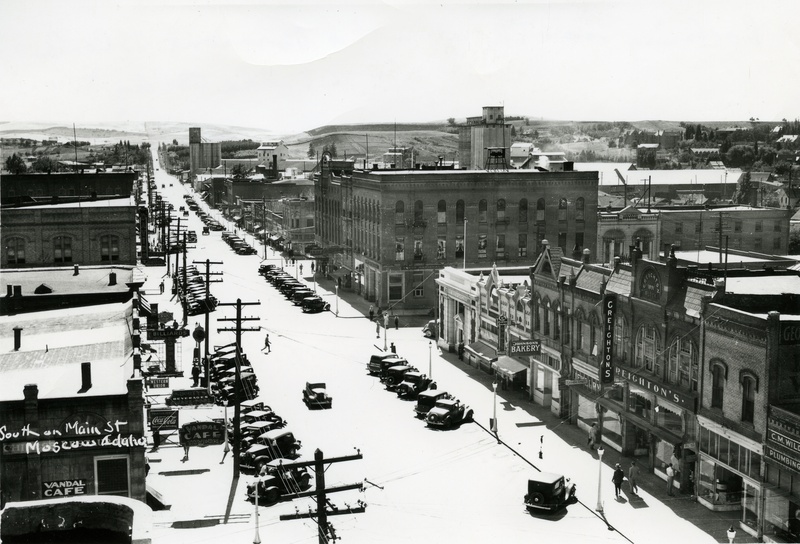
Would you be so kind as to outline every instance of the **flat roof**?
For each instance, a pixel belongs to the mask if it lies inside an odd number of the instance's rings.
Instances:
[[[706,249],[704,250],[695,250],[675,251],[675,257],[681,261],[696,263],[699,265],[710,263],[714,265],[725,264],[725,256],[724,252]],[[800,256],[792,256],[784,257],[747,254],[749,255],[733,254],[729,253],[727,258],[728,266],[732,267],[739,263],[763,263],[767,265],[783,264],[779,260],[800,260]]]
[[[129,291],[128,283],[143,283],[145,279],[145,272],[135,266],[80,266],[78,275],[74,275],[74,266],[64,267],[21,269],[4,269],[0,277],[0,296],[4,296],[8,285],[22,285],[22,296],[47,296],[34,294],[34,290],[43,283],[53,289],[51,294],[83,294],[103,292],[113,292],[120,293]],[[111,271],[117,274],[116,285],[108,285]]]
[[[15,210],[48,209],[71,208],[84,208],[107,207],[132,207],[136,206],[134,196],[126,196],[120,197],[104,199],[88,200],[31,205],[9,208],[5,208],[4,212]],[[64,197],[65,199],[71,197]]]
[[[732,294],[777,295],[791,293],[793,294],[800,293],[800,276],[792,275],[776,275],[767,277],[760,276],[752,277],[727,277],[725,285],[725,292]]]

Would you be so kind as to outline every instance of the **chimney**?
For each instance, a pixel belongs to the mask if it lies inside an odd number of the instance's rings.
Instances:
[[[113,286],[117,284],[117,278],[116,273],[112,271],[109,275],[109,286]]]
[[[74,266],[74,271],[73,275],[75,276],[79,275],[79,266],[80,265],[76,264]]]
[[[91,373],[91,362],[81,362],[81,391],[85,392],[89,390],[92,386]]]
[[[14,285],[13,288],[13,296],[16,297],[21,297],[22,295],[22,286],[20,285]]]
[[[590,250],[586,247],[583,251],[583,263],[586,264],[590,264]]]
[[[545,248],[549,247],[549,243],[547,239],[542,239],[541,244],[544,248]]]
[[[13,295],[13,285],[9,284],[7,286],[7,297],[12,297]]]
[[[23,329],[22,327],[17,326],[13,328],[14,334],[14,351],[19,351],[19,350],[21,346],[21,333]]]

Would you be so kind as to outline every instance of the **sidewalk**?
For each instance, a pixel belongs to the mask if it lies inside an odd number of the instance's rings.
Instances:
[[[666,491],[666,482],[640,464],[641,471],[638,481],[640,493],[645,492],[668,507],[679,517],[693,524],[720,543],[728,543],[726,532],[732,525],[736,531],[735,543],[740,544],[761,542],[740,528],[738,522],[741,517],[741,511],[717,512],[709,510],[694,500],[693,496],[675,491],[673,496],[669,496]],[[498,399],[511,401],[515,406],[543,422],[547,429],[553,432],[568,445],[588,452],[585,431],[557,417],[548,409],[533,402],[526,392],[518,390],[506,390],[502,391],[498,390]],[[441,357],[463,371],[473,379],[492,391],[493,376],[458,359],[457,356],[443,351]],[[624,456],[612,448],[606,445],[602,461],[612,472],[616,462],[621,465],[626,474],[633,458]],[[622,487],[624,500],[630,503],[632,509],[647,507],[641,498],[630,500],[630,490],[627,481]],[[608,484],[609,500],[613,501],[613,487],[609,480]],[[538,459],[528,458],[535,465]]]

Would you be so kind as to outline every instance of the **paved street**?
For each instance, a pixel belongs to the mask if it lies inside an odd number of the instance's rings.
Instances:
[[[337,302],[329,280],[316,285],[317,292],[331,302],[331,312],[304,314],[256,273],[264,255],[236,256],[221,239],[218,231],[207,236],[198,236],[197,247],[189,251],[188,261],[209,259],[225,262],[212,270],[224,272],[223,283],[212,284],[211,291],[222,302],[261,302],[244,308],[243,316],[260,318],[243,324],[263,330],[244,333],[242,345],[257,373],[261,398],[288,422],[288,428],[303,442],[302,459],[311,459],[318,448],[328,457],[362,453],[364,459],[330,465],[326,472],[327,486],[368,481],[364,490],[331,494],[328,499],[339,508],[366,501],[366,513],[329,517],[339,536],[350,542],[472,542],[499,539],[505,542],[521,542],[534,536],[542,542],[723,542],[728,520],[683,497],[666,500],[662,482],[650,474],[643,479],[641,501],[614,501],[611,468],[618,455],[607,447],[602,470],[602,498],[606,519],[596,513],[598,470],[597,454],[582,448],[585,438],[576,428],[561,422],[514,391],[497,391],[497,412],[501,444],[486,428],[494,408],[491,377],[440,351],[425,338],[416,324],[387,330],[387,341],[396,343],[398,352],[475,410],[475,422],[449,431],[432,430],[412,415],[413,402],[400,400],[365,371],[369,356],[384,347],[383,330],[377,339],[375,325],[365,316],[367,304],[348,292]],[[231,453],[222,461],[222,446],[192,449],[185,463],[182,448],[167,444],[151,454],[149,484],[162,493],[171,510],[156,512],[153,542],[252,541],[255,531],[252,504],[244,500],[245,483],[253,477],[243,473],[237,488],[231,490]],[[530,516],[522,505],[528,475],[537,471],[531,464],[544,471],[565,473],[577,483],[579,503],[554,516]],[[316,539],[316,526],[311,520],[279,521],[278,515],[316,508],[312,499],[305,498],[260,508],[260,538],[274,542],[298,542]],[[305,381],[325,381],[334,401],[332,410],[309,411],[301,400]],[[158,284],[165,269],[149,268],[145,289],[151,301],[159,301],[161,310],[174,309],[177,320],[182,316],[168,292],[158,296]],[[216,331],[232,324],[215,320],[236,315],[231,307],[220,307],[211,315],[211,345],[232,343],[233,333]],[[178,207],[186,189],[161,170],[155,176],[164,197]],[[181,422],[222,418],[222,407],[181,410]],[[191,366],[191,342],[185,342],[182,357],[184,371]],[[269,355],[261,351],[267,331],[273,345]],[[188,226],[200,233],[202,225],[193,213]],[[313,286],[309,262],[304,262],[305,281]],[[189,377],[175,380],[171,387],[191,385]],[[280,255],[269,250],[268,261],[280,264]],[[202,315],[188,320],[189,328],[202,321]],[[300,274],[292,265],[286,270]]]

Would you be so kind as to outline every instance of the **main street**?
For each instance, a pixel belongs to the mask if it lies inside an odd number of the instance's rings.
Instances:
[[[350,543],[522,541],[559,542],[716,542],[650,495],[642,493],[646,508],[633,508],[630,503],[614,501],[611,467],[602,466],[602,495],[607,523],[594,511],[597,502],[598,464],[596,453],[569,446],[521,405],[518,395],[496,394],[500,442],[486,429],[495,407],[492,389],[470,377],[465,367],[424,338],[418,326],[387,330],[387,343],[395,342],[398,353],[437,381],[439,389],[448,391],[474,409],[476,421],[448,431],[432,430],[412,415],[413,402],[400,400],[365,370],[370,356],[384,347],[383,328],[376,339],[376,327],[360,310],[337,298],[333,291],[317,284],[317,292],[331,303],[331,312],[304,315],[256,272],[263,259],[263,246],[257,245],[259,255],[237,256],[221,239],[219,231],[202,237],[202,222],[191,212],[187,225],[198,233],[197,246],[189,249],[187,261],[223,261],[211,270],[223,272],[223,283],[213,283],[210,291],[222,302],[260,302],[244,308],[242,316],[260,318],[243,325],[263,329],[244,333],[241,346],[254,366],[262,400],[288,421],[288,427],[302,443],[302,459],[311,459],[318,448],[327,458],[361,452],[364,459],[329,465],[325,475],[327,486],[365,482],[364,492],[350,491],[328,495],[332,504],[341,509],[362,500],[367,503],[366,513],[329,517],[337,535]],[[189,461],[180,463],[178,448],[160,448],[161,466],[152,465],[151,480],[173,505],[171,510],[154,514],[153,543],[194,542],[252,542],[254,531],[253,505],[244,500],[245,483],[254,477],[243,473],[230,505],[231,523],[202,528],[173,529],[174,521],[226,515],[232,472],[230,453],[221,465],[222,446],[213,446],[191,451]],[[553,516],[530,516],[522,505],[528,476],[536,472],[528,461],[543,471],[563,473],[577,483],[580,502]],[[317,538],[316,524],[311,520],[279,521],[280,515],[317,509],[310,497],[259,508],[260,538],[270,542],[310,542]],[[325,382],[334,402],[331,410],[309,411],[301,400],[305,381]],[[220,306],[211,316],[211,345],[233,343],[234,333],[216,331],[233,324],[217,319],[236,316],[232,307]],[[162,195],[177,208],[185,203],[182,196],[188,190],[161,169],[154,174]],[[220,418],[221,409],[184,410],[180,420]],[[164,268],[148,268],[148,286],[157,286]],[[209,470],[201,474],[165,476],[166,469]],[[281,256],[268,249],[267,261],[281,266]],[[304,262],[303,274],[308,285],[313,285],[309,262]],[[266,332],[271,336],[272,353],[262,352]],[[199,316],[188,318],[189,329],[204,319]],[[290,264],[286,270],[299,276],[299,270]],[[538,457],[540,444],[545,445],[543,460]],[[184,369],[188,375],[188,358],[184,355]]]

